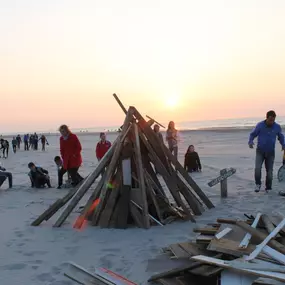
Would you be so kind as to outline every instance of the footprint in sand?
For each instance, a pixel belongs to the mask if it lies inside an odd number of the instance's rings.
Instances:
[[[99,261],[99,265],[100,263],[102,267],[111,268],[112,268],[112,261],[116,255],[112,254],[109,254],[105,255],[106,256],[100,258]]]
[[[19,270],[24,269],[27,265],[23,263],[17,263],[19,264],[15,263],[17,264],[11,264],[3,266],[1,266],[1,269],[6,270]]]
[[[27,252],[22,255],[27,256],[31,257],[35,255],[43,255],[47,254],[47,251],[30,251],[32,252]]]
[[[47,273],[43,273],[41,274],[36,276],[36,279],[39,281],[44,282],[54,282],[55,280],[55,278],[51,275],[53,274]],[[53,284],[55,283],[51,283]]]
[[[24,235],[22,231],[15,231],[15,235],[20,238],[22,238]]]
[[[78,251],[78,247],[65,247],[66,252],[69,254],[74,254]]]

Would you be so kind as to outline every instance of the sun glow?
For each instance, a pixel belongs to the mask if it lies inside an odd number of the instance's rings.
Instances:
[[[173,95],[174,96],[167,97],[165,100],[165,104],[167,108],[173,109],[177,107],[179,103],[179,98],[177,96]]]

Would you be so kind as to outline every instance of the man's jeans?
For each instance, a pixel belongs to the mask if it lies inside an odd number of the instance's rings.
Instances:
[[[256,185],[261,185],[261,173],[263,162],[265,162],[266,174],[266,189],[271,189],[272,187],[273,172],[273,168],[275,156],[275,152],[271,152],[269,153],[263,152],[257,149],[256,152],[255,171],[255,181]]]

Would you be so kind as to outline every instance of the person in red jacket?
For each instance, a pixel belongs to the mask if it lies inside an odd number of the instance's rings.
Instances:
[[[63,162],[63,167],[69,174],[72,180],[72,185],[75,186],[83,180],[83,178],[78,174],[78,170],[82,163],[81,151],[82,149],[80,142],[77,136],[70,131],[67,125],[63,125],[61,126],[60,126],[59,130],[61,134],[60,141],[60,151]]]
[[[100,133],[100,140],[97,144],[96,149],[96,156],[99,162],[101,160],[106,153],[110,148],[112,143],[107,140],[106,139],[106,134],[104,133]]]

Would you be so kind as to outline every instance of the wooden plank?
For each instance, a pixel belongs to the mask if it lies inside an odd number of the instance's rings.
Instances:
[[[241,272],[245,274],[251,274],[260,277],[264,277],[271,278],[276,280],[285,281],[285,274],[281,273],[267,271],[253,270],[248,269],[244,268],[237,268],[233,266],[227,261],[215,258],[199,255],[201,256],[197,256],[190,258],[193,260],[208,264],[216,265],[217,266],[228,269],[233,269],[237,271]]]
[[[262,248],[262,252],[264,253],[273,259],[277,261],[282,264],[285,264],[285,255],[266,245]]]
[[[215,238],[219,240],[220,239],[222,238],[230,232],[232,231],[232,228],[225,228],[224,230],[220,232],[215,235]]]
[[[72,198],[70,202],[57,220],[53,226],[54,227],[60,227],[64,222],[69,215],[91,186],[99,175],[101,174],[102,170],[106,167],[110,160],[112,156],[117,145],[117,140],[116,140],[108,151],[104,156],[99,162],[96,168],[83,182],[80,186],[77,192]]]
[[[237,273],[230,270],[223,270],[221,273],[221,278],[220,285],[251,285],[252,283],[256,278],[255,276],[251,276],[246,274]]]
[[[141,212],[139,210],[135,205],[130,202],[129,206],[130,212],[131,215],[135,223],[139,228],[143,228],[144,226],[142,221],[143,221]]]
[[[254,285],[284,285],[285,283],[285,282],[278,281],[273,279],[263,278],[262,277],[257,279],[251,284]]]
[[[109,165],[106,172],[106,182],[108,183],[111,179],[116,168],[118,164],[118,160],[123,147],[123,141],[121,141],[121,138],[124,137],[129,128],[129,125],[132,119],[133,115],[131,110],[129,110],[126,116],[122,131],[119,136],[118,139],[119,142],[114,152]],[[99,199],[100,197],[100,202],[98,206],[96,208],[94,218],[92,223],[93,225],[97,225],[99,221],[101,213],[105,204],[105,200],[107,195],[108,190],[108,186],[107,186],[102,189]]]
[[[220,176],[221,174],[222,180],[220,181],[221,193],[221,197],[223,198],[227,198],[228,194],[227,179],[228,178],[223,178],[228,174],[226,169],[224,169],[220,171]]]
[[[175,257],[179,259],[184,258],[188,258],[191,256],[178,244],[173,244],[169,246],[169,248]]]
[[[100,180],[95,188],[95,189],[85,205],[83,210],[77,219],[73,227],[79,229],[83,226],[84,221],[87,219],[89,214],[91,214],[90,212],[90,208],[93,204],[95,200],[99,197],[101,189],[102,189],[105,179],[105,173],[102,178]]]
[[[179,243],[180,247],[184,249],[188,254],[189,256],[202,255],[208,253],[206,254],[211,254],[208,251],[200,249],[198,245],[198,244],[190,242],[186,242],[184,243]]]
[[[223,238],[219,240],[215,239],[212,240],[207,249],[211,251],[213,251],[221,253],[228,254],[238,257],[242,257],[242,256],[250,254],[255,248],[254,246],[250,245],[247,248],[243,249],[239,248],[239,242],[234,241]],[[268,259],[269,258],[265,255],[261,253],[260,258],[264,259]]]
[[[156,200],[156,196],[152,187],[151,183],[148,178],[146,174],[146,171],[144,171],[147,192],[148,192],[155,209],[157,214],[157,216],[160,222],[162,222],[163,218],[158,204]]]
[[[133,128],[135,137],[135,151],[136,159],[138,167],[138,176],[141,192],[141,198],[142,212],[144,223],[144,227],[149,229],[150,225],[150,221],[148,215],[148,206],[146,190],[145,182],[144,177],[144,173],[142,161],[139,134],[138,128],[137,124],[133,124]]]
[[[205,204],[209,209],[214,208],[214,206],[213,204],[201,189],[183,167],[176,158],[164,144],[164,150],[167,156],[173,164],[177,170],[191,187],[199,197]]]
[[[255,250],[247,257],[246,258],[247,261],[251,260],[257,257],[258,255],[262,250],[264,246],[268,244],[270,240],[274,238],[278,233],[285,225],[285,219],[283,219],[277,227],[263,240],[261,244],[257,245]]]
[[[200,233],[204,235],[215,235],[217,233],[218,229],[214,228],[195,228],[194,227],[193,232],[198,233]]]
[[[247,247],[251,238],[252,235],[249,233],[247,233],[244,238],[241,242],[239,247],[243,249]],[[251,226],[252,228],[256,228],[258,224],[261,217],[261,213],[257,213],[256,217],[252,225]]]
[[[153,120],[156,124],[165,129],[165,126],[164,126],[158,122],[154,119],[147,115],[146,116],[149,120]]]
[[[131,186],[129,185],[123,185],[122,189],[121,190],[121,194],[118,203],[118,207],[119,207],[116,225],[116,227],[122,229],[126,229],[127,227],[128,218],[129,214],[129,208],[130,196]]]
[[[181,206],[186,215],[194,222],[195,221],[191,213],[182,200],[180,196],[179,191],[177,184],[173,180],[161,161],[160,160],[154,151],[151,146],[143,135],[141,135],[141,137],[142,141],[150,153],[152,161],[159,171],[166,183],[169,190],[178,206]]]

